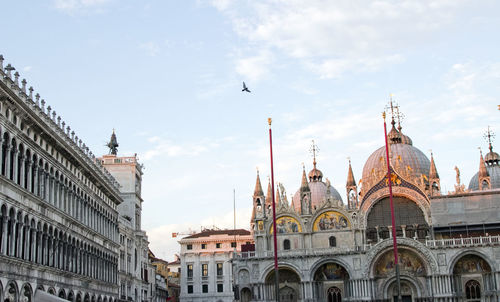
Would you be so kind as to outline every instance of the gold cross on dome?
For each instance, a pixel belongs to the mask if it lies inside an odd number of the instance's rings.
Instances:
[[[487,142],[488,142],[490,151],[492,151],[492,141],[494,140],[495,136],[494,132],[492,131],[491,130],[489,125],[487,131],[483,136]]]
[[[320,152],[319,151],[319,149],[317,145],[316,146],[314,140],[312,140],[312,144],[310,148],[310,151],[313,155],[313,163],[315,167],[316,163],[316,153]]]

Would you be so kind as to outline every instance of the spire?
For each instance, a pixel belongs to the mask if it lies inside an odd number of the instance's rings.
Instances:
[[[431,151],[431,162],[430,166],[429,179],[438,179],[439,177],[435,164],[433,156],[433,154]]]
[[[307,179],[305,171],[305,167],[303,164],[303,171],[301,185],[300,189],[303,190],[307,191],[310,190],[309,188]]]
[[[111,136],[110,141],[107,145],[110,150],[108,154],[117,155],[117,152],[119,144],[118,145],[117,139],[115,133],[115,131],[114,128]]]
[[[351,164],[351,160],[349,158],[349,166],[347,179],[347,183],[346,185],[347,187],[352,186],[356,186],[356,182],[354,177]]]
[[[488,177],[489,175],[488,170],[487,170],[485,162],[483,158],[482,152],[480,149],[480,161],[479,174],[479,178],[484,177]]]
[[[261,183],[259,174],[259,170],[257,168],[257,175],[255,187],[254,192],[254,196],[262,196],[264,194],[263,192]]]
[[[266,205],[272,205],[272,193],[270,179],[268,182],[268,186],[266,198]]]
[[[282,203],[282,201],[279,189],[279,183],[278,186],[276,189],[276,193],[275,198],[276,204],[281,205]]]

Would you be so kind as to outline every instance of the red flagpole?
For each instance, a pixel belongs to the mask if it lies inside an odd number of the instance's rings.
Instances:
[[[389,189],[390,207],[391,213],[392,231],[393,245],[394,257],[396,272],[397,283],[398,295],[398,301],[401,301],[400,273],[399,270],[398,253],[397,240],[396,236],[395,219],[393,201],[391,171],[389,159],[389,148],[387,134],[387,129],[385,118],[385,112],[383,112],[384,126],[385,147],[386,151],[387,173],[388,185]]]
[[[273,163],[272,140],[272,132],[271,127],[272,119],[268,117],[269,130],[270,150],[271,172],[271,184],[272,188],[271,192],[272,198],[273,223],[273,230],[274,252],[274,260],[275,282],[275,289],[276,301],[279,301],[279,278],[278,265],[277,242],[277,238],[276,215],[275,199],[274,190],[274,178]]]

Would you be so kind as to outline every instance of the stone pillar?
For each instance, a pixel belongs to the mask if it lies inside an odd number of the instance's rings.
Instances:
[[[380,242],[381,240],[379,232],[379,227],[377,226],[375,226],[377,237],[377,242]]]
[[[402,234],[405,239],[406,237],[406,225],[401,225],[402,230]]]
[[[393,238],[392,231],[392,226],[387,226],[389,231],[389,238]]]
[[[24,154],[20,154],[19,157],[21,165],[19,168],[19,185],[24,188],[25,188],[25,158]]]
[[[32,165],[33,163],[31,159],[28,159],[27,162],[28,167],[27,170],[27,174],[26,181],[27,179],[26,187],[29,192],[32,192]]]
[[[4,216],[3,218],[2,216],[2,225],[3,223],[2,230],[2,236],[1,253],[2,255],[6,255],[7,249],[7,236],[8,232],[7,228],[8,224],[8,216]],[[1,212],[0,214],[1,216]],[[8,214],[7,212],[6,214]]]
[[[10,155],[11,151],[11,147],[10,143],[7,143],[6,149],[5,152],[6,153],[5,158],[5,174],[6,178],[11,179],[11,171],[10,167],[11,161],[10,163],[11,157]]]
[[[18,151],[17,146],[15,146],[12,151],[13,153],[12,173],[11,178],[15,184],[16,182],[17,184],[18,168]]]
[[[23,225],[22,221],[17,223],[17,235],[18,239],[17,246],[17,257],[22,259],[22,255],[24,240],[24,236]]]

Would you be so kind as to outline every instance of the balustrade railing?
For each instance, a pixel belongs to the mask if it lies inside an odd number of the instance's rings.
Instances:
[[[425,243],[426,246],[432,248],[451,248],[456,247],[477,246],[500,245],[500,236],[483,236],[479,237],[473,237],[441,239],[426,240]]]

